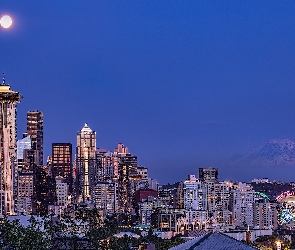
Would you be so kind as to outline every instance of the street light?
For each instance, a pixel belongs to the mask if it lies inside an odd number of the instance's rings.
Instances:
[[[279,240],[275,242],[277,247],[277,250],[281,250],[281,242]]]
[[[12,25],[12,19],[11,17],[7,15],[3,15],[0,20],[0,24],[3,28],[7,29],[8,28]]]

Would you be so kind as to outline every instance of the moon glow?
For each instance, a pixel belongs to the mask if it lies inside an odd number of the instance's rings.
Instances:
[[[0,24],[2,27],[6,29],[10,27],[12,23],[12,20],[10,16],[6,15],[5,15],[3,16],[2,16],[0,20]]]

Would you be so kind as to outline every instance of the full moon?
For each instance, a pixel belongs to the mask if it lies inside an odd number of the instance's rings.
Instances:
[[[5,15],[1,17],[0,21],[0,25],[4,28],[5,28],[5,29],[10,27],[12,23],[12,20],[10,16],[6,15]]]

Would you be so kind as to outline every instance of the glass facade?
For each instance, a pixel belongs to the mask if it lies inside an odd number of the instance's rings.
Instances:
[[[59,177],[63,177],[64,181],[68,184],[69,188],[69,190],[70,194],[73,190],[72,185],[73,187],[73,174],[72,153],[72,144],[70,143],[53,143],[52,146],[52,159],[51,157],[52,173],[54,178]]]
[[[22,139],[17,141],[17,160],[23,160],[24,158],[24,150],[26,149],[30,150],[31,148],[31,140],[30,136],[28,136]]]
[[[31,111],[27,112],[27,133],[31,138],[32,142],[33,158],[36,165],[42,166],[43,164],[43,114],[42,112],[37,110],[38,111]]]

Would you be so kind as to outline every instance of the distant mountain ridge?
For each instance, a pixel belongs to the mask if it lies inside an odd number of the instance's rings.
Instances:
[[[272,139],[267,143],[257,152],[254,153],[249,156],[248,160],[249,160],[254,163],[255,162],[265,165],[286,166],[295,166],[295,142],[289,139]]]

